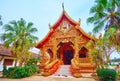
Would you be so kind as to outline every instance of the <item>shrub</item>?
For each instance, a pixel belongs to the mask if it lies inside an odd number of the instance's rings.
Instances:
[[[12,67],[7,70],[8,69],[4,69],[5,72],[4,72],[6,76],[6,77],[11,78],[22,78],[27,77],[33,75],[36,71],[36,66],[34,65],[27,65],[23,67]],[[6,74],[6,72],[7,72],[7,73]]]
[[[39,58],[35,59],[35,58],[31,59],[30,59],[28,63],[23,67],[11,67],[7,70],[6,66],[3,67],[3,75],[4,77],[13,78],[22,78],[27,77],[32,75],[37,71],[37,67],[36,64],[39,60]],[[38,67],[38,69],[39,69],[39,68]]]
[[[14,71],[16,67],[10,67],[9,69],[8,67],[8,72],[6,76],[9,78],[14,78],[15,71],[14,73]]]
[[[112,69],[98,69],[97,72],[98,78],[99,76],[100,81],[116,81],[117,75],[116,71]]]
[[[36,63],[40,60],[39,56],[38,58],[34,58],[30,59],[27,63],[27,65],[32,65],[30,64],[35,65],[38,64]]]
[[[25,66],[26,76],[30,76],[34,74],[37,70],[36,71],[36,66],[34,65],[27,65]]]
[[[14,71],[14,78],[21,78],[26,77],[26,72],[24,67],[16,67]]]
[[[8,69],[8,72],[7,77],[10,78],[22,78],[26,76],[25,68],[23,67],[12,67]]]
[[[7,67],[5,66],[3,66],[3,77],[7,77],[6,76],[8,73]]]

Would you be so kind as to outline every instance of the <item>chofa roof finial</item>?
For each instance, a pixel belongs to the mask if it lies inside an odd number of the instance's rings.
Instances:
[[[62,3],[62,6],[64,12],[64,3]]]
[[[81,19],[79,17],[78,23],[80,27],[81,24]]]
[[[51,24],[49,22],[48,26],[49,24],[49,29],[51,29]]]

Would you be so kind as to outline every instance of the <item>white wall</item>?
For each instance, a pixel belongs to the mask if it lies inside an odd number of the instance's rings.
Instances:
[[[4,70],[3,69],[3,58],[0,62],[0,71]]]

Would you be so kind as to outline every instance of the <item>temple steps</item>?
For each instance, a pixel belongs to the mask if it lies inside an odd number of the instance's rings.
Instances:
[[[61,65],[59,68],[52,76],[59,76],[68,77],[72,77],[70,70],[70,65]]]
[[[56,72],[52,75],[49,77],[68,77],[73,78],[73,74],[72,76],[70,69],[70,65],[60,65],[60,66]],[[89,70],[89,67],[82,67],[80,71],[80,73],[81,73],[83,77],[91,77],[91,74],[96,72],[95,71],[95,69],[94,71],[91,67]]]

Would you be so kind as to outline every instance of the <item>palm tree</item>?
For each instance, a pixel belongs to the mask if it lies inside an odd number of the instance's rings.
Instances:
[[[103,28],[105,29],[105,33],[104,36],[108,38],[110,41],[111,42],[112,42],[115,48],[119,51],[120,49],[120,0],[95,0],[95,5],[90,9],[90,13],[94,16],[89,17],[87,20],[88,23],[93,23],[95,26],[93,30],[93,32],[97,33],[103,29]]]
[[[22,65],[22,63],[26,60],[24,59],[28,59],[26,58],[30,56],[27,56],[31,54],[27,51],[31,48],[29,47],[33,47],[35,43],[36,39],[37,41],[38,39],[36,36],[32,35],[33,33],[37,32],[37,29],[35,28],[33,28],[33,23],[29,22],[28,25],[22,18],[18,21],[13,21],[9,22],[9,24],[4,25],[3,29],[5,30],[5,34],[4,32],[1,37],[4,41],[4,45],[7,47],[10,47],[8,46],[12,45],[12,51],[15,56],[16,56],[20,63],[19,63],[21,67]]]
[[[89,23],[94,23],[95,26],[93,30],[95,32],[99,32],[104,26],[105,31],[107,31],[110,27],[114,27],[116,29],[120,29],[120,0],[95,0],[95,5],[90,9],[90,13],[94,15],[93,16],[88,18],[87,21]]]

